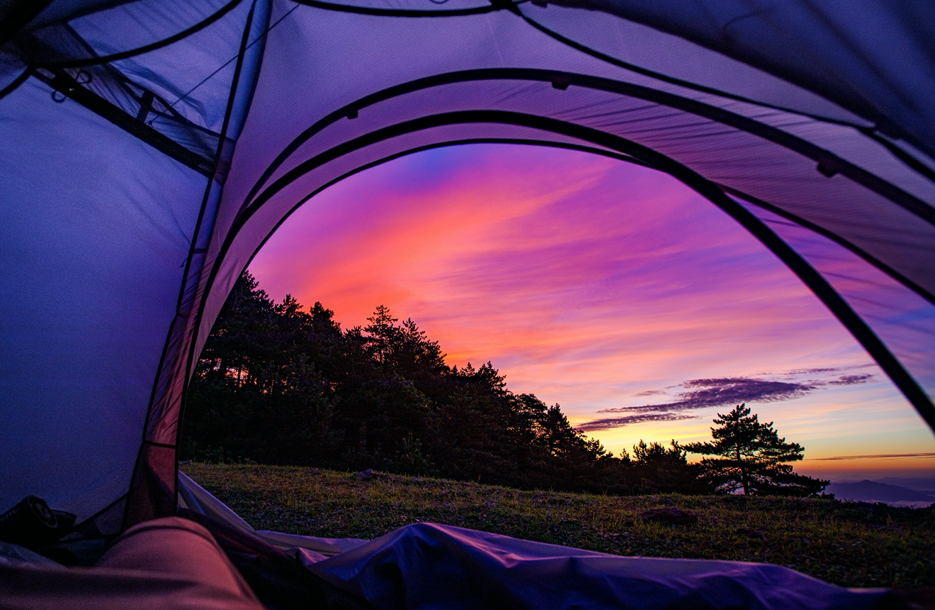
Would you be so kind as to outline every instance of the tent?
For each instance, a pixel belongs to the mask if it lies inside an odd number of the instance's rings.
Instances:
[[[4,277],[1,307],[0,506],[11,506],[30,493],[77,515],[80,531],[98,536],[176,512],[179,494],[176,456],[186,383],[228,291],[257,250],[292,210],[335,182],[387,160],[433,147],[473,142],[529,143],[587,151],[664,171],[693,188],[751,232],[809,286],[883,369],[931,428],[935,425],[935,150],[935,15],[925,1],[694,0],[651,3],[627,0],[206,0],[195,4],[178,0],[13,0],[0,5],[0,240]]]

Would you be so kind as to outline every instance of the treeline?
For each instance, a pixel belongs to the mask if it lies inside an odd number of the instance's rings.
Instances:
[[[617,493],[711,493],[710,485],[697,478],[697,467],[687,463],[685,452],[676,444],[640,443],[632,455],[614,456],[572,427],[558,405],[548,406],[534,395],[511,393],[502,376],[489,362],[477,368],[448,366],[438,342],[430,340],[411,319],[400,323],[385,306],[377,307],[367,326],[342,330],[330,311],[317,302],[307,313],[292,296],[275,304],[248,273],[244,273],[234,287],[204,348],[186,397],[182,433],[182,458],[215,461],[243,461],[361,470],[368,468],[392,472],[434,476],[530,488]]]

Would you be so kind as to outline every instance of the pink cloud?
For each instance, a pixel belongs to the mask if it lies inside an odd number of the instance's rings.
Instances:
[[[792,273],[748,233],[704,198],[667,176],[651,170],[587,154],[533,147],[475,146],[435,151],[395,160],[330,188],[299,209],[250,264],[264,289],[277,299],[290,292],[306,305],[321,300],[345,327],[363,324],[377,304],[385,304],[400,318],[410,317],[447,351],[449,364],[490,361],[502,371],[514,391],[533,392],[549,403],[560,402],[573,421],[592,419],[597,410],[632,404],[640,392],[693,378],[750,376],[769,370],[865,364],[870,358]],[[649,423],[640,426],[641,436],[690,429],[706,434],[709,421]]]

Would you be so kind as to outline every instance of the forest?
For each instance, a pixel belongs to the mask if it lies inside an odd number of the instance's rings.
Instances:
[[[366,326],[341,329],[332,312],[317,301],[307,312],[291,295],[276,304],[247,271],[237,281],[205,345],[184,400],[181,459],[322,467],[343,470],[374,470],[504,485],[520,488],[594,492],[624,495],[655,493],[707,494],[731,490],[731,468],[747,477],[756,452],[740,462],[706,458],[697,464],[688,463],[686,450],[708,454],[721,450],[712,445],[642,442],[617,457],[570,425],[558,404],[548,405],[532,394],[515,394],[508,389],[503,375],[488,362],[480,366],[448,366],[439,343],[432,340],[410,319],[400,322],[386,306],[377,306]],[[761,483],[756,492],[775,495],[807,495],[821,491],[828,482],[792,474],[790,466],[776,462],[776,447],[769,463],[759,464]],[[786,443],[783,462],[801,459],[802,447]],[[747,410],[742,426],[762,427]],[[775,485],[770,484],[770,472],[781,474]],[[751,489],[744,477],[744,492]]]

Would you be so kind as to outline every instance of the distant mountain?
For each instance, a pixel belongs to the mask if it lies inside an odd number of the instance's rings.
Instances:
[[[871,502],[899,503],[910,502],[917,503],[924,502],[935,503],[935,492],[919,491],[900,486],[875,481],[866,480],[858,482],[832,482],[824,491],[834,494],[837,499],[845,500]]]
[[[935,476],[930,476],[926,477],[883,477],[875,478],[874,481],[882,483],[904,487],[918,491],[928,492],[935,495]]]

